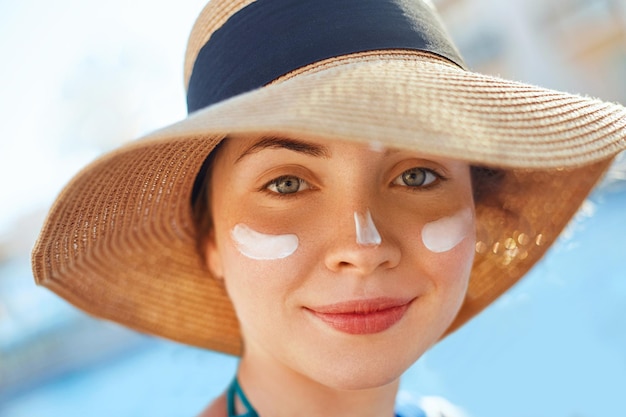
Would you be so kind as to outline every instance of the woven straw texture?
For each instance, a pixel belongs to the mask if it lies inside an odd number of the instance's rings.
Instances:
[[[144,332],[227,353],[240,354],[241,342],[236,317],[220,280],[213,279],[198,254],[190,203],[192,186],[204,160],[218,142],[229,134],[242,133],[350,141],[368,145],[374,143],[501,168],[505,172],[500,188],[477,204],[478,237],[476,258],[465,303],[448,332],[458,328],[512,286],[543,256],[618,152],[626,148],[626,110],[619,105],[468,72],[431,55],[400,50],[341,57],[298,70],[268,86],[221,102],[96,160],[77,175],[56,200],[33,251],[34,278],[86,312]],[[199,48],[226,18],[249,1],[214,2],[208,5],[193,31],[186,62],[187,76]]]
[[[465,304],[451,329],[457,328],[507,290],[543,255],[601,175],[615,153],[625,147],[625,109],[615,105],[467,73],[423,56],[394,55],[383,61],[372,55],[325,66],[211,107],[102,158],[81,172],[57,199],[32,257],[37,280],[88,312],[145,332],[224,352],[238,353],[241,349],[236,318],[220,281],[212,279],[197,253],[195,231],[191,219],[190,196],[196,173],[216,142],[229,133],[281,134],[310,139],[321,138],[381,143],[508,169],[501,190],[477,206],[478,232],[477,255]]]

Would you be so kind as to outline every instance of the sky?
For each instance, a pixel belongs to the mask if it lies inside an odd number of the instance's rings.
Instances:
[[[5,58],[0,68],[0,110],[4,116],[0,126],[2,163],[0,167],[3,195],[0,207],[0,233],[7,230],[16,217],[47,206],[63,185],[79,168],[102,152],[185,116],[182,67],[182,59],[187,36],[197,13],[202,9],[203,2],[198,0],[173,3],[141,0],[100,2],[83,0],[60,0],[53,2],[34,0],[5,0],[0,3],[0,50]]]
[[[0,66],[0,184],[3,190],[0,208],[0,240],[17,235],[25,246],[18,245],[25,260],[44,212],[63,185],[76,171],[100,154],[152,130],[185,117],[182,64],[186,39],[194,19],[204,5],[204,0],[170,2],[141,0],[96,2],[91,0],[0,0],[0,54],[4,57]],[[623,267],[626,191],[606,191],[595,194],[568,233],[527,278],[476,319],[436,347],[408,371],[402,388],[417,395],[443,396],[464,409],[469,417],[510,416],[588,417],[609,415],[621,404],[626,377],[626,276]],[[146,369],[164,359],[155,353],[153,362],[146,356],[127,369]],[[194,356],[198,352],[177,348],[169,357]],[[193,360],[177,364],[180,372],[198,365]],[[34,219],[24,229],[14,226],[20,218]]]

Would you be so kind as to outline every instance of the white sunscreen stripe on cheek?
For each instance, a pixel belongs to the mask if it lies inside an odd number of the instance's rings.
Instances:
[[[472,225],[472,212],[469,208],[459,212],[451,217],[447,217],[428,223],[423,227],[422,234],[422,240],[427,249],[433,252],[438,253],[449,251],[455,247],[465,239],[470,233]]]
[[[355,211],[354,216],[356,231],[356,236],[357,244],[364,245],[379,245],[382,240],[380,235],[376,228],[372,218],[369,209],[364,217]]]
[[[294,234],[276,235],[271,235],[258,232],[243,224],[237,224],[231,232],[231,236],[238,250],[245,256],[251,259],[258,260],[274,260],[286,258],[291,255],[297,250],[299,243],[298,237]]]

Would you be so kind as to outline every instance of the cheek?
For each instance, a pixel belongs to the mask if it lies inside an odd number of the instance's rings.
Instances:
[[[230,297],[243,324],[263,311],[265,316],[272,315],[271,310],[280,310],[292,288],[297,285],[300,245],[297,235],[293,234],[274,234],[262,233],[247,225],[241,223],[236,225],[229,231],[224,230],[222,234],[221,257],[224,268],[224,279]]]
[[[475,223],[473,210],[468,207],[452,215],[441,218],[424,224],[419,232],[419,238],[412,241],[418,240],[419,250],[423,267],[428,269],[428,274],[435,286],[443,290],[441,294],[451,302],[460,303],[464,297],[473,263],[475,248]]]
[[[237,224],[230,233],[233,242],[238,251],[247,258],[255,260],[268,261],[281,259],[289,257],[298,249],[299,243],[298,237],[294,234],[271,235],[258,232],[244,224]]]
[[[462,242],[467,239],[472,237],[474,233],[474,223],[472,210],[467,208],[451,216],[442,218],[428,223],[424,225],[421,235],[424,246],[430,251],[434,253],[444,253],[452,250]]]
[[[222,258],[225,269],[225,276],[247,288],[265,291],[272,291],[275,287],[288,286],[290,282],[285,277],[295,275],[293,270],[298,264],[298,255],[300,251],[300,242],[298,236],[292,233],[278,234],[263,233],[243,223],[238,223],[230,231],[224,231],[221,248]]]

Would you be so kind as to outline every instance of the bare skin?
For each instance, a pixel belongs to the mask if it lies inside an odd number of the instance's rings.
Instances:
[[[468,164],[402,150],[375,150],[363,145],[337,142],[244,136],[228,138],[217,155],[211,179],[211,213],[216,221],[207,241],[206,260],[214,278],[223,280],[238,317],[245,346],[236,375],[246,396],[262,417],[331,417],[335,416],[392,417],[401,374],[440,338],[456,314],[464,298],[473,259],[475,241],[473,215],[463,229],[462,239],[451,249],[436,253],[424,245],[420,236],[425,225],[468,209],[473,214],[473,201]],[[297,250],[285,257],[259,259],[240,250],[231,232],[241,224],[266,236],[297,235]],[[372,332],[362,325],[350,328],[352,321],[338,316],[353,317],[360,305],[390,302],[403,313],[389,325]],[[356,238],[355,214],[371,213],[373,223],[382,238],[378,244],[360,244]],[[222,394],[201,416],[226,417],[226,400]]]
[[[227,395],[223,394],[218,397],[200,414],[196,417],[227,417],[227,405],[226,396]]]

